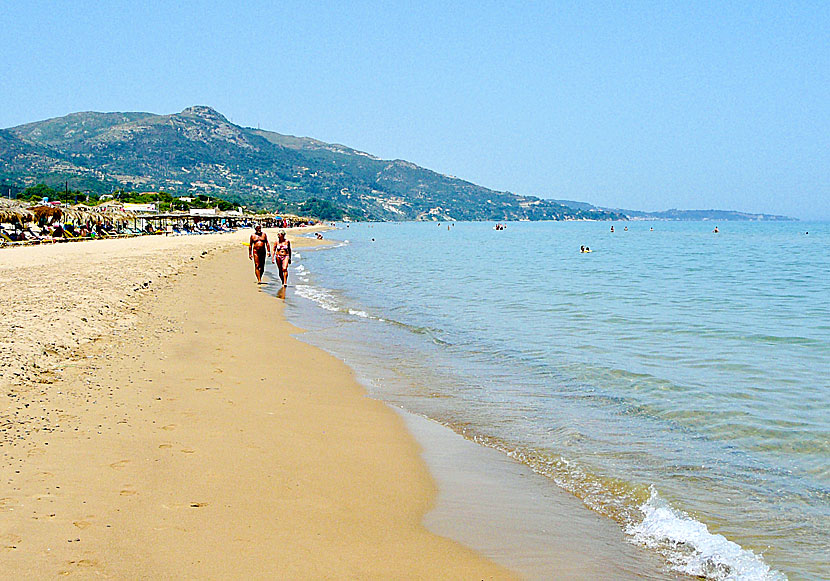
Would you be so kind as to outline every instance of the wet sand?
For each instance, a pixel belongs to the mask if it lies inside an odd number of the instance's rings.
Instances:
[[[422,446],[422,455],[438,485],[438,496],[435,506],[426,516],[424,523],[432,531],[459,541],[515,571],[527,580],[565,579],[594,580],[599,579],[632,580],[688,580],[692,578],[668,571],[658,555],[627,542],[619,525],[585,507],[579,499],[557,487],[552,481],[500,452],[475,443],[432,420],[399,410],[410,431]]]
[[[249,232],[228,235],[111,240],[0,251],[0,300],[4,324],[0,332],[0,421],[3,453],[0,492],[0,565],[6,576],[19,579],[70,576],[85,578],[513,578],[513,574],[460,544],[430,532],[421,523],[435,500],[436,487],[403,420],[384,404],[368,398],[344,363],[292,338],[279,302],[256,285],[244,243]]]

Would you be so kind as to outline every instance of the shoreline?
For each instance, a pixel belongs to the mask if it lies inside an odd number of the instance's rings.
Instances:
[[[83,577],[231,577],[238,578],[309,577],[514,578],[513,574],[460,544],[428,532],[421,523],[435,496],[435,485],[404,422],[383,403],[368,398],[350,370],[336,358],[290,337],[299,330],[286,323],[281,303],[257,288],[243,247],[248,231],[229,235],[180,239],[95,241],[89,244],[14,249],[2,266],[3,307],[12,331],[2,331],[2,368],[4,444],[4,492],[0,497],[0,548],[4,570],[19,579],[73,574]]]
[[[374,390],[366,369],[341,348],[349,339],[339,335],[334,339],[322,340],[316,335],[332,323],[324,323],[313,314],[313,301],[300,294],[293,295],[302,304],[295,304],[289,291],[287,306],[295,310],[288,320],[294,324],[311,323],[310,330],[301,330],[296,336],[300,340],[325,350],[354,369],[358,380],[371,398],[383,402],[400,415],[421,449],[421,454],[437,487],[437,499],[432,509],[425,515],[424,524],[429,530],[457,541],[476,550],[527,579],[550,579],[551,575],[568,579],[665,579],[684,580],[690,577],[669,569],[657,553],[631,543],[617,523],[586,507],[582,501],[558,486],[549,478],[497,450],[469,440],[452,429],[429,417],[407,410],[403,404],[385,398]]]
[[[425,526],[433,532],[456,540],[520,574],[523,579],[543,581],[552,577],[575,580],[616,579],[685,581],[693,578],[667,569],[658,555],[628,542],[617,524],[589,509],[578,499],[528,467],[496,450],[471,441],[437,421],[394,407],[422,448],[422,456],[438,486],[437,502],[424,519]]]

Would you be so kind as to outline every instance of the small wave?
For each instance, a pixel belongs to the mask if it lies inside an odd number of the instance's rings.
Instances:
[[[338,303],[333,294],[329,291],[325,289],[309,285],[296,285],[295,290],[296,294],[314,302],[326,310],[335,312],[340,310]]]
[[[661,553],[675,570],[690,575],[720,581],[757,581],[786,580],[785,576],[777,571],[771,570],[761,557],[718,534],[710,532],[706,525],[671,507],[652,489],[651,496],[640,508],[644,516],[641,522],[627,526],[625,531],[632,536],[635,542]]]
[[[347,313],[351,315],[367,319],[372,319],[373,317],[363,310],[349,308],[343,306],[336,296],[333,291],[320,287],[304,284],[298,284],[295,288],[296,294],[315,303],[322,308],[328,311]]]

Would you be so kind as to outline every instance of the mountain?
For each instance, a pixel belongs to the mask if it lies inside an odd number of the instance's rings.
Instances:
[[[618,209],[613,211],[625,214],[630,220],[651,220],[684,221],[718,220],[723,221],[795,221],[795,219],[787,216],[768,214],[757,214],[727,210],[685,210],[671,209],[666,211],[650,212]]]
[[[491,190],[457,178],[434,172],[403,160],[386,160],[340,145],[235,125],[210,107],[194,106],[176,114],[83,112],[0,130],[0,180],[17,185],[44,183],[103,193],[119,188],[144,191],[166,191],[175,195],[202,194],[221,196],[255,208],[292,210],[312,198],[338,209],[338,213],[357,219],[398,220],[456,220],[625,219],[620,213],[593,208],[574,208],[548,200]]]
[[[664,211],[653,211],[653,212],[615,208],[598,207],[588,203],[569,200],[550,200],[565,206],[586,211],[593,210],[610,212],[623,215],[630,220],[694,221],[707,221],[711,220],[728,221],[796,221],[796,219],[786,216],[770,214],[757,214],[728,210],[717,210],[713,209],[703,210],[684,210],[672,209]]]
[[[18,187],[44,183],[51,186],[102,194],[118,189],[218,196],[257,209],[300,212],[304,208],[324,209],[328,217],[381,220],[614,220],[637,219],[692,220],[781,220],[787,217],[714,210],[675,210],[652,212],[604,208],[569,200],[551,200],[496,191],[401,160],[387,160],[341,145],[235,125],[211,107],[195,106],[168,116],[142,112],[114,113],[83,112],[0,130],[0,182]]]

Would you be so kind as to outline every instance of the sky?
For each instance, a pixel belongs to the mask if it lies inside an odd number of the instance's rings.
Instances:
[[[718,209],[789,215],[805,220],[830,218],[830,2],[589,2],[291,2],[0,1],[0,128],[82,111],[145,111],[167,115],[196,104],[212,106],[236,124],[343,144],[388,159],[402,159],[494,189],[547,198],[585,201],[605,207],[645,210]]]

